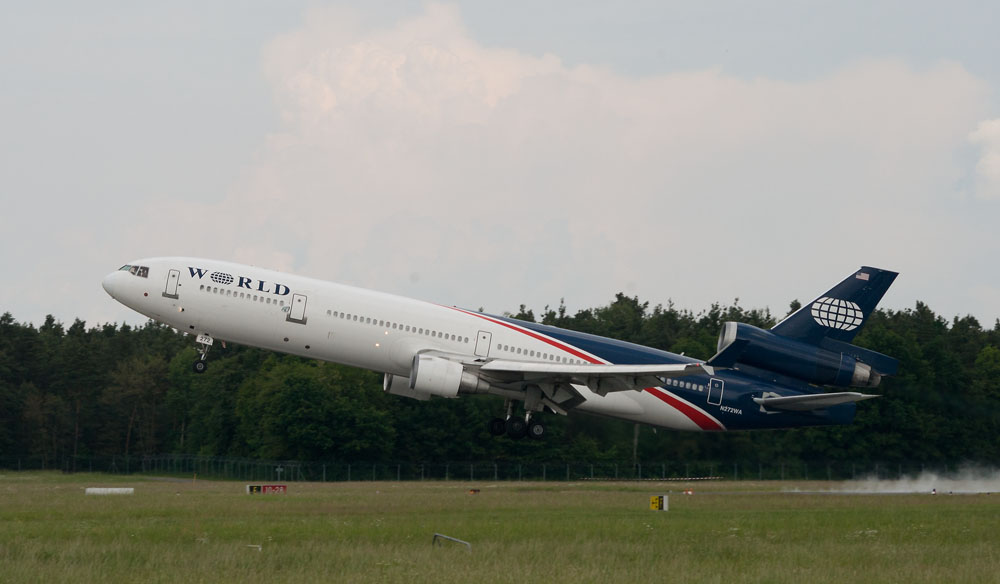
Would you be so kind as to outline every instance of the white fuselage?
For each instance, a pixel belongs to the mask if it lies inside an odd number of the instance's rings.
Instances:
[[[110,295],[128,307],[183,332],[353,366],[404,377],[409,376],[415,355],[430,351],[484,359],[502,359],[552,363],[608,363],[604,360],[572,345],[506,321],[480,313],[234,263],[196,258],[167,257],[138,260],[129,265],[143,267],[144,274],[121,270],[109,274],[102,283]],[[666,401],[643,391],[596,394],[584,386],[573,386],[587,399],[575,409],[663,427],[688,430],[706,429]]]

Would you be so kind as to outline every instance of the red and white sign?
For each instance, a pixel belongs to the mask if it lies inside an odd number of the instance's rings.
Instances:
[[[247,485],[246,490],[247,494],[283,494],[287,493],[287,486],[282,484],[283,485]]]

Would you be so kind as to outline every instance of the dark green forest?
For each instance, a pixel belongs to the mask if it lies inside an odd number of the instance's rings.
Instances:
[[[972,316],[947,320],[920,302],[911,310],[875,312],[854,343],[900,359],[900,375],[885,380],[877,390],[883,397],[861,403],[853,426],[712,434],[659,430],[585,415],[547,416],[549,435],[541,441],[492,438],[486,431],[486,420],[502,412],[502,399],[486,395],[424,402],[383,394],[378,373],[239,346],[213,348],[207,373],[196,375],[190,367],[196,356],[193,339],[151,321],[140,327],[110,324],[90,328],[78,319],[67,327],[50,316],[39,326],[18,322],[9,312],[0,317],[0,467],[24,463],[47,468],[68,468],[68,462],[93,457],[136,457],[172,453],[277,460],[414,463],[456,461],[540,462],[544,461],[635,462],[687,461],[890,464],[947,466],[970,463],[994,466],[1000,457],[1000,320],[987,330]],[[609,305],[569,314],[563,305],[537,315],[523,306],[515,317],[626,340],[701,358],[711,357],[722,322],[734,320],[769,328],[776,321],[769,311],[715,304],[699,313],[656,305],[619,294]]]

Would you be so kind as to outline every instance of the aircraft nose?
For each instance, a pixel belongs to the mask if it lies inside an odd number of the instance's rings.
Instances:
[[[116,296],[115,292],[116,288],[116,284],[119,278],[119,273],[121,273],[117,271],[108,274],[102,281],[102,286],[107,293],[112,297],[115,298]]]

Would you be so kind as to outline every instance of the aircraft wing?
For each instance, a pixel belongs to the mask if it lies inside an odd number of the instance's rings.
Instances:
[[[701,362],[681,364],[625,365],[601,364],[563,364],[495,359],[480,365],[480,373],[504,382],[529,381],[584,385],[602,396],[610,392],[634,390],[640,391],[646,388],[662,385],[664,378],[686,376],[700,374],[713,374],[712,368]]]
[[[776,397],[754,397],[753,401],[768,409],[791,411],[803,411],[816,410],[846,403],[850,403],[878,397],[878,395],[864,394],[856,392],[838,392],[830,393]]]

